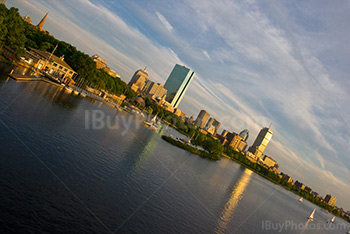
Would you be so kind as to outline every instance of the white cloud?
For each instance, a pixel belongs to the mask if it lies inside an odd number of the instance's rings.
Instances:
[[[171,32],[172,30],[173,32],[173,28],[172,26],[162,14],[157,11],[154,13],[156,14],[158,18],[167,30]]]

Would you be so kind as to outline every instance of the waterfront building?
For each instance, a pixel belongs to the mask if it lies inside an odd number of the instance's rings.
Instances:
[[[209,113],[204,110],[201,110],[194,123],[199,129],[203,129],[210,115]]]
[[[272,137],[273,133],[269,128],[265,127],[266,128],[261,129],[258,135],[253,144],[248,150],[259,158],[261,158],[263,154],[263,153],[266,148]]]
[[[324,199],[324,202],[330,205],[330,206],[334,206],[336,202],[336,198],[330,194],[327,194]]]
[[[305,185],[304,191],[305,191],[311,194],[312,193],[312,189],[310,187],[306,186]]]
[[[241,136],[243,141],[247,141],[249,136],[249,132],[248,129],[245,129],[241,131],[239,135]]]
[[[166,99],[175,108],[177,108],[185,94],[185,93],[194,77],[195,73],[190,69],[184,66],[183,66],[176,64],[168,78],[164,86],[164,88],[168,90],[167,94]]]
[[[41,31],[43,31],[43,29],[42,29],[48,14],[48,12],[47,12],[44,17],[43,17],[39,23],[36,27]]]
[[[143,69],[137,70],[134,74],[132,78],[128,84],[135,92],[139,92],[143,91],[145,85],[148,80],[148,74],[146,71],[147,67],[146,67]]]
[[[34,68],[39,71],[46,72],[55,77],[59,78],[62,82],[66,83],[70,83],[74,82],[72,78],[78,74],[64,61],[64,56],[58,57],[55,55],[46,51],[42,51],[34,48],[29,48],[24,56],[24,61]]]
[[[266,155],[263,157],[263,163],[269,168],[273,168],[275,166],[276,162],[274,159]]]
[[[6,2],[6,0],[0,0],[0,4],[5,4]]]

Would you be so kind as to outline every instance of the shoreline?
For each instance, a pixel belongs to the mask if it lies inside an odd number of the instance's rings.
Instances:
[[[214,159],[210,159],[214,161],[221,160],[221,156],[229,160],[231,160],[239,164],[252,171],[263,178],[277,185],[286,190],[291,192],[300,197],[302,197],[313,204],[317,206],[321,209],[327,211],[328,213],[338,217],[347,222],[350,223],[350,221],[345,218],[346,217],[339,216],[333,213],[326,207],[321,206],[320,204],[316,204],[315,202],[300,194],[296,191],[294,191],[272,179],[261,173],[248,165],[247,165],[241,161],[238,160],[233,157],[227,156],[229,155],[222,154],[219,159],[213,160]],[[191,151],[188,147],[195,148],[184,143],[174,139],[170,136],[162,135],[162,139],[168,142],[173,145],[183,149],[186,150],[191,153],[196,154],[196,153]],[[167,140],[171,138],[171,141]],[[201,155],[197,154],[197,155],[202,157]],[[210,153],[204,152],[208,154]]]

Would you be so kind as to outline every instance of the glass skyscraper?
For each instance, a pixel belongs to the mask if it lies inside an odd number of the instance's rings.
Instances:
[[[192,70],[183,66],[176,64],[168,78],[164,86],[165,89],[167,89],[167,93],[166,100],[167,101],[175,108],[177,108],[182,99],[192,80],[195,74]]]

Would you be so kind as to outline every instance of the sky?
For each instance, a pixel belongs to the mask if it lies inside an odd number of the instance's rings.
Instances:
[[[350,0],[340,0],[336,2],[319,0],[301,1],[281,1],[277,0],[261,1],[248,0],[244,1],[221,0],[217,1],[203,0],[185,0],[171,1],[157,0],[147,1],[119,0],[65,0],[61,1],[45,0],[7,0],[6,7],[18,7],[21,14],[30,16],[34,24],[38,23],[45,13],[49,13],[43,28],[60,40],[70,43],[91,56],[97,54],[107,61],[108,65],[120,75],[122,80],[128,83],[136,70],[146,67],[151,81],[164,83],[176,63],[190,68],[197,73],[179,107],[187,115],[196,117],[201,109],[205,109],[213,117],[222,123],[219,133],[224,129],[238,133],[244,129],[248,129],[250,134],[247,145],[251,145],[261,128],[270,126],[274,134],[264,153],[275,159],[280,166],[280,170],[305,184],[322,195],[331,194],[337,198],[336,205],[350,211],[350,152],[349,148],[350,138],[349,116],[350,108],[347,103],[350,99],[350,63],[350,26]]]

